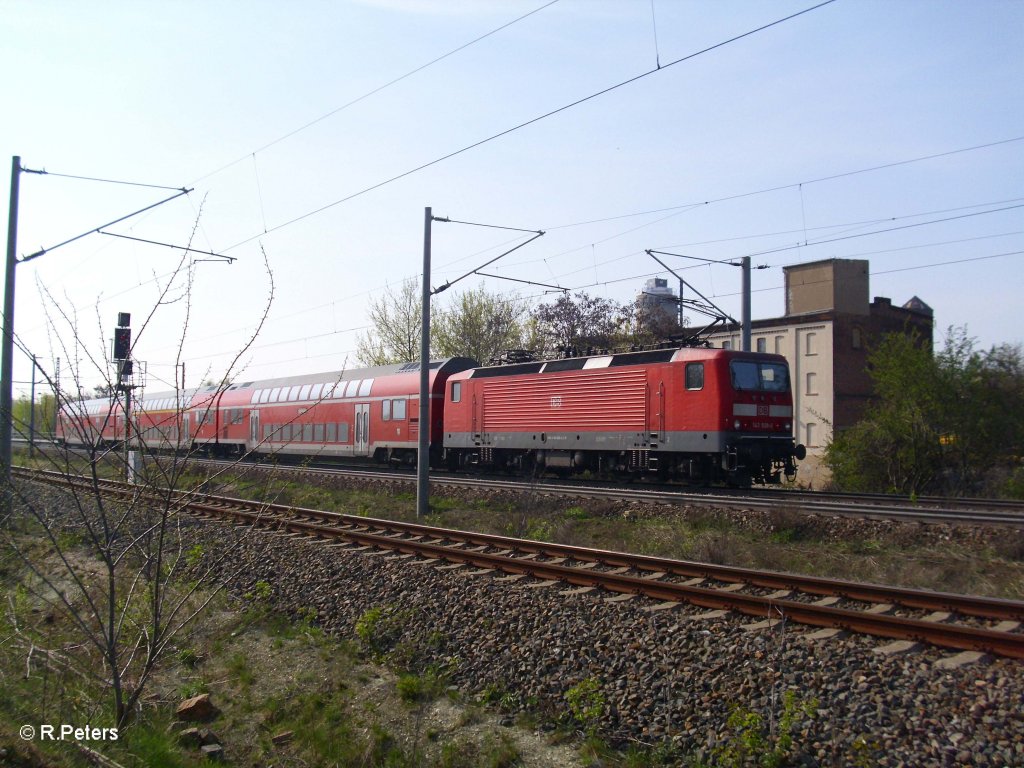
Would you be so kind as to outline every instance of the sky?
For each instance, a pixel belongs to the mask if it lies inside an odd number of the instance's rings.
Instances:
[[[1019,311],[1024,283],[1024,1],[840,0],[780,22],[815,5],[814,0],[355,0],[119,2],[114,0],[0,0],[0,98],[5,106],[0,147],[36,173],[20,173],[17,254],[46,253],[17,267],[15,396],[28,392],[33,353],[43,371],[90,388],[100,382],[118,312],[131,312],[140,383],[153,393],[229,374],[242,381],[355,367],[357,338],[366,333],[369,302],[422,275],[425,207],[448,219],[547,233],[482,271],[505,278],[471,276],[433,300],[441,308],[465,287],[517,295],[532,306],[558,298],[541,283],[627,303],[651,276],[675,279],[644,253],[649,248],[720,262],[752,256],[754,319],[784,314],[783,266],[831,258],[869,259],[871,294],[902,304],[916,295],[934,308],[938,344],[948,327],[965,325],[980,347],[1024,341]],[[463,275],[523,241],[518,231],[434,222],[431,235],[433,287]],[[694,287],[734,317],[740,316],[740,271],[731,265],[662,256]],[[171,197],[182,187],[193,191],[116,224],[108,223]],[[188,245],[235,261],[168,248]],[[164,186],[157,189],[66,176]]]

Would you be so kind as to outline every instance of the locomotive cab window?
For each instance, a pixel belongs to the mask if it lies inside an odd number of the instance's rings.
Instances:
[[[392,401],[392,418],[395,420],[406,420],[406,405],[407,401],[404,399],[397,399]]]
[[[382,420],[387,421],[391,419],[391,412],[392,400],[382,400]]]
[[[685,370],[685,384],[687,390],[699,390],[703,389],[704,383],[704,363],[687,363]]]
[[[729,363],[732,385],[735,390],[745,390],[777,392],[787,392],[789,387],[788,369],[784,364],[738,360],[734,360]]]
[[[456,403],[461,402],[461,382],[453,382],[452,386],[451,395],[451,402]]]

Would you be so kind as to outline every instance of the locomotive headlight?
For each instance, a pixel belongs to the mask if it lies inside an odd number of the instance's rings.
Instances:
[[[738,419],[734,421],[734,429],[736,430],[740,430],[741,428],[741,423]]]
[[[788,421],[785,425],[785,430],[790,431],[791,431],[792,427],[792,424],[789,422]]]

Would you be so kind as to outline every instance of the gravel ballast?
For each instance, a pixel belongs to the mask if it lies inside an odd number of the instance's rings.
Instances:
[[[732,737],[725,724],[736,706],[761,715],[766,723],[781,712],[783,692],[791,689],[811,713],[800,713],[793,730],[798,757],[807,765],[843,765],[866,758],[880,766],[1024,765],[1024,665],[1012,660],[993,659],[947,671],[934,666],[950,652],[929,648],[899,656],[884,656],[873,650],[886,641],[862,635],[811,642],[802,638],[809,629],[785,624],[753,633],[742,628],[751,619],[733,614],[710,620],[685,607],[649,613],[655,603],[644,598],[606,604],[603,593],[560,595],[562,587],[530,588],[526,582],[498,582],[490,575],[466,576],[471,569],[443,570],[380,554],[369,555],[286,537],[241,537],[237,530],[211,524],[204,527],[204,545],[235,593],[245,594],[260,580],[271,584],[274,605],[285,610],[316,609],[319,623],[330,632],[351,637],[356,621],[372,608],[386,606],[402,613],[403,632],[440,665],[451,664],[454,683],[468,691],[497,690],[552,717],[567,711],[566,691],[588,678],[598,680],[605,705],[598,733],[616,743],[636,742],[651,745],[671,739],[686,752],[704,750]]]
[[[747,631],[751,618],[733,614],[705,619],[705,611],[685,607],[649,612],[656,602],[642,598],[608,604],[605,593],[562,594],[563,585],[532,589],[530,580],[498,581],[502,574],[469,575],[474,568],[448,569],[386,554],[351,551],[328,543],[198,521],[186,523],[187,547],[200,542],[204,555],[195,572],[208,568],[240,600],[251,600],[259,581],[269,585],[271,607],[304,618],[314,614],[325,631],[351,639],[358,620],[375,607],[397,615],[401,634],[396,641],[416,648],[425,662],[450,670],[452,682],[466,692],[498,691],[505,708],[530,709],[550,724],[570,711],[566,693],[585,680],[597,681],[603,705],[595,733],[616,745],[676,743],[682,754],[712,754],[715,746],[738,739],[727,720],[736,708],[760,715],[766,725],[781,714],[784,693],[793,691],[800,708],[793,723],[792,764],[812,766],[1011,766],[1024,765],[1024,663],[996,658],[948,670],[935,665],[954,654],[930,647],[894,657],[875,652],[884,639],[856,635],[812,642],[804,638],[814,630],[782,622],[769,630]],[[62,493],[41,488],[47,507],[58,507]]]

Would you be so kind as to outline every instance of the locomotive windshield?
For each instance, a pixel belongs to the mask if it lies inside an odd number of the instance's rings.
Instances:
[[[750,390],[776,392],[787,392],[789,387],[788,367],[781,363],[734,360],[730,362],[731,384],[735,390]]]

